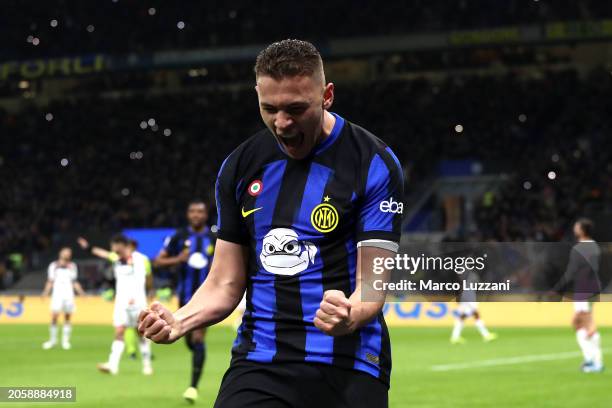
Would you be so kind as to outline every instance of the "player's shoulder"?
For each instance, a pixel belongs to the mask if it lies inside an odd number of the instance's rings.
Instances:
[[[173,238],[178,239],[182,239],[188,237],[190,233],[189,234],[189,229],[186,227],[182,227],[177,229],[176,229],[172,236]]]
[[[339,147],[341,151],[347,156],[347,161],[351,158],[361,163],[364,170],[368,169],[373,160],[381,160],[391,172],[397,170],[401,173],[401,165],[397,157],[391,148],[383,140],[373,133],[361,126],[347,120],[345,120],[343,143]]]
[[[132,254],[132,259],[140,261],[144,261],[149,259],[148,258],[144,253],[138,251],[134,251]]]
[[[218,177],[238,174],[242,174],[250,168],[256,167],[266,162],[271,160],[280,155],[280,150],[275,139],[271,134],[269,129],[264,128],[254,134],[242,143],[231,152],[223,162],[219,171]]]

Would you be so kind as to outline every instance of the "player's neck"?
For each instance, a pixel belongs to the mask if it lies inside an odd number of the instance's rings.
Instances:
[[[124,262],[126,262],[130,260],[132,256],[132,254],[136,251],[126,251],[126,252],[121,255],[120,254],[120,259]]]
[[[324,110],[324,115],[321,133],[317,144],[321,143],[328,137],[329,137],[333,130],[336,121],[336,117],[326,110]]]
[[[202,226],[190,226],[193,232],[200,233],[204,231],[206,227],[205,225],[200,225]]]

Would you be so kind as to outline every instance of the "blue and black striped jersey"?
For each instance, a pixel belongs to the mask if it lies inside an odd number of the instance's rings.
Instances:
[[[304,160],[295,160],[287,156],[267,129],[260,131],[237,148],[222,164],[216,184],[219,238],[249,247],[246,311],[233,347],[233,361],[244,359],[262,362],[319,362],[364,371],[388,384],[391,370],[391,353],[388,333],[382,312],[370,323],[350,335],[334,337],[326,335],[314,326],[313,319],[326,290],[342,290],[348,298],[355,289],[357,242],[373,239],[399,242],[402,213],[403,183],[401,166],[390,148],[368,131],[334,114],[337,120],[331,134],[315,147],[311,155]]]
[[[176,291],[181,305],[187,303],[201,284],[203,283],[207,276],[211,265],[214,251],[215,238],[207,226],[200,232],[196,232],[189,227],[177,230],[175,234],[165,240],[163,248],[170,256],[178,256],[185,248],[189,248],[189,256],[188,261],[180,265]]]

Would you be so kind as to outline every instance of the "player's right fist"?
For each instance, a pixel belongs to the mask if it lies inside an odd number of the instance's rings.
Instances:
[[[158,302],[153,302],[148,309],[141,311],[139,319],[138,331],[140,335],[150,339],[155,343],[166,344],[174,343],[180,336],[179,334],[180,324],[174,317],[170,311]]]

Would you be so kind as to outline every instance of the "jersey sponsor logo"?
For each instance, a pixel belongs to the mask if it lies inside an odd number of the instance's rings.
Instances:
[[[290,229],[284,228],[277,228],[271,230],[264,238],[262,244],[262,250],[260,256],[261,263],[265,270],[274,274],[287,276],[291,276],[306,270],[310,264],[314,263],[317,248],[313,243],[306,241],[300,241],[296,232]]]
[[[201,269],[205,268],[208,264],[209,263],[208,258],[204,256],[201,252],[193,252],[188,259],[187,264],[191,267],[195,269]]]
[[[379,208],[381,212],[398,214],[402,214],[403,212],[403,203],[394,200],[391,196],[390,199],[386,201],[382,201],[379,206]]]
[[[214,251],[214,246],[211,244],[209,244],[206,249],[206,254],[209,256],[213,255]]]
[[[325,202],[316,206],[311,213],[311,222],[314,228],[318,231],[322,233],[327,233],[332,231],[338,226],[339,216],[337,210],[330,204],[328,202],[330,199],[327,195],[324,199]]]
[[[260,194],[263,189],[263,184],[261,180],[254,180],[254,181],[250,183],[247,189],[248,194],[254,197]]]
[[[244,218],[248,217],[251,214],[257,211],[262,209],[264,207],[260,207],[245,211],[244,207],[242,207],[241,212],[241,213],[243,217]]]

